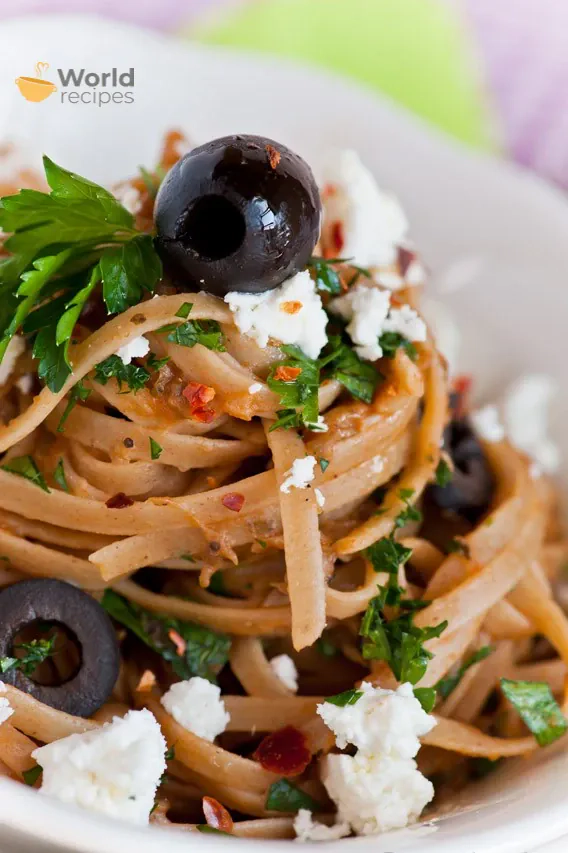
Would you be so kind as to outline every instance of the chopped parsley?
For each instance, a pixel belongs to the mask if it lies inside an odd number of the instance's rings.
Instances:
[[[550,686],[546,683],[523,681],[517,681],[501,678],[501,688],[504,695],[514,707],[528,728],[534,735],[539,746],[547,746],[562,736],[568,728],[568,723],[551,691]]]
[[[224,337],[221,328],[218,322],[213,320],[197,320],[191,321],[189,320],[175,327],[167,326],[158,331],[165,332],[169,332],[167,340],[181,346],[192,348],[196,345],[199,344],[211,350],[221,352],[225,352]],[[184,303],[185,307],[191,303]],[[183,315],[178,312],[178,316],[185,316]],[[184,307],[183,305],[180,312]]]
[[[402,347],[410,359],[415,361],[417,357],[417,350],[413,343],[397,332],[386,331],[382,333],[379,338],[379,344],[383,353],[383,357],[390,358],[394,358],[398,349]]]
[[[33,786],[36,782],[43,771],[43,769],[38,763],[35,766],[26,771],[23,771],[22,775],[24,783],[29,786]]]
[[[193,307],[193,303],[185,302],[181,306],[177,311],[175,316],[183,319],[187,319]]]
[[[337,336],[331,336],[319,364],[327,367],[325,378],[335,379],[343,385],[355,398],[368,404],[372,403],[377,386],[384,378],[380,372],[372,365],[360,359],[354,350]]]
[[[469,559],[470,557],[470,551],[469,547],[466,542],[456,537],[454,537],[447,543],[446,548],[446,553],[450,554],[453,553],[461,554],[462,555]]]
[[[363,692],[355,689],[350,689],[336,695],[326,698],[325,702],[333,704],[340,707],[343,707],[356,704],[363,695]]]
[[[214,682],[217,672],[227,663],[231,642],[227,635],[215,632],[203,626],[154,613],[124,598],[111,589],[106,589],[101,603],[111,617],[128,629],[146,645],[171,664],[173,670],[179,678],[184,679],[199,676]],[[181,656],[176,646],[170,637],[172,630],[180,635],[187,645]]]
[[[131,391],[135,393],[145,387],[150,378],[150,373],[143,367],[133,363],[125,364],[118,355],[114,354],[95,366],[95,380],[105,386],[111,378],[115,378],[117,382],[120,393],[127,393]],[[127,386],[128,391],[122,392],[123,384]]]
[[[321,805],[310,796],[285,779],[280,779],[272,784],[269,789],[265,805],[266,809],[271,811],[288,812],[296,812],[302,809],[307,809],[311,811],[321,811]]]
[[[60,487],[64,492],[69,492],[69,488],[66,479],[63,460],[64,459],[60,458],[53,473],[53,477],[55,481]]]
[[[482,647],[472,654],[459,668],[456,672],[441,679],[436,685],[436,690],[441,697],[445,699],[450,695],[460,682],[467,670],[477,663],[487,658],[494,650],[492,646],[488,645]]]
[[[166,364],[170,361],[170,357],[166,356],[162,358],[158,358],[154,352],[150,352],[147,358],[146,365],[150,370],[154,371],[158,371]]]
[[[0,467],[4,470],[16,475],[24,478],[36,485],[44,491],[49,493],[50,491],[41,472],[39,470],[32,456],[26,455],[27,456],[16,457],[11,459]]]
[[[436,702],[436,688],[425,688],[415,687],[413,690],[415,698],[419,701],[423,709],[426,713],[430,713],[434,709]]]
[[[0,658],[0,672],[5,673],[14,669],[22,671],[25,675],[29,676],[35,671],[36,667],[54,654],[54,647],[56,635],[48,639],[35,639],[28,643],[15,644],[14,649],[22,650],[25,654],[20,657],[10,657],[8,656]]]
[[[78,402],[85,402],[91,394],[91,390],[84,387],[82,380],[79,380],[70,392],[67,404],[62,416],[57,427],[57,432],[64,432],[64,426],[72,410]]]
[[[152,237],[137,230],[132,216],[108,190],[56,165],[47,156],[42,159],[50,193],[27,189],[0,199],[0,230],[11,235],[3,245],[10,254],[0,262],[0,359],[4,354],[11,338],[38,313],[43,318],[32,319],[37,333],[34,345],[34,357],[39,360],[38,375],[54,393],[59,391],[71,373],[68,350],[74,327],[84,307],[98,284],[102,284],[102,297],[109,313],[121,312],[140,301],[144,291],[152,292],[162,273],[161,262],[155,250]]]
[[[308,267],[316,284],[316,288],[321,291],[336,295],[340,294],[342,291],[341,279],[334,267],[340,264],[349,264],[355,270],[355,274],[348,283],[348,287],[353,286],[360,276],[371,277],[371,273],[368,269],[351,264],[351,258],[336,258],[328,259],[317,257],[312,257],[308,263]]]
[[[435,477],[436,484],[441,487],[447,486],[451,481],[453,476],[453,472],[445,459],[441,458],[436,468]]]
[[[320,638],[316,641],[316,647],[319,652],[325,657],[335,657],[338,653],[338,649],[336,645],[329,640],[324,632]]]
[[[151,437],[149,437],[150,453],[152,460],[158,460],[164,449]]]
[[[320,458],[319,462],[320,468],[323,474],[326,471],[329,466],[330,462],[329,460],[324,458]]]

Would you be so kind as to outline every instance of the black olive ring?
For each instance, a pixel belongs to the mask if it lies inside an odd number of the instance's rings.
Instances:
[[[77,587],[58,579],[32,579],[16,583],[0,591],[0,657],[10,656],[14,639],[23,628],[37,620],[61,624],[75,636],[80,648],[81,658],[79,669],[70,679],[59,685],[51,686],[36,683],[16,667],[0,674],[0,680],[29,694],[44,704],[76,716],[88,717],[101,707],[111,694],[119,672],[120,658],[118,644],[111,620],[98,602]]]

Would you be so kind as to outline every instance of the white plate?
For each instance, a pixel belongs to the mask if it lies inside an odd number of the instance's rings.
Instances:
[[[0,139],[12,138],[37,163],[41,152],[94,180],[109,183],[133,173],[139,164],[153,164],[164,130],[181,125],[197,141],[240,131],[269,135],[299,151],[316,168],[322,152],[332,145],[356,147],[383,184],[398,193],[412,222],[414,236],[438,282],[467,275],[471,282],[446,298],[461,320],[465,343],[462,368],[476,374],[481,394],[495,394],[506,381],[529,369],[548,372],[563,384],[568,355],[568,206],[562,195],[507,163],[480,156],[435,133],[399,109],[341,79],[272,59],[192,46],[118,24],[92,19],[53,16],[5,22],[0,25]],[[508,768],[475,793],[468,808],[435,824],[379,838],[346,840],[342,845],[378,852],[403,850],[425,853],[521,853],[568,833],[568,813],[565,802],[568,755],[557,752]],[[0,826],[3,849],[41,851],[70,849],[84,853],[145,853],[166,848],[172,853],[196,849],[225,851],[235,843],[212,837],[188,837],[137,830],[59,805],[19,786],[0,782]],[[135,103],[102,106],[61,104],[58,92],[40,104],[24,101],[13,82],[18,76],[32,76],[37,60],[51,63],[48,78],[57,83],[55,69],[72,67],[98,71],[135,67]],[[554,406],[555,435],[568,459],[568,430],[561,429],[568,414],[568,395],[564,394]],[[14,841],[22,831],[36,840],[29,844]],[[279,842],[258,843],[263,850],[282,849]]]

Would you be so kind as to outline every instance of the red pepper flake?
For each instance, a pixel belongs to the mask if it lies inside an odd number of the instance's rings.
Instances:
[[[343,225],[341,221],[335,221],[331,226],[331,237],[333,246],[335,251],[339,254],[342,252],[345,243]]]
[[[223,506],[232,511],[236,512],[240,512],[244,504],[245,500],[244,494],[236,493],[231,493],[233,492],[225,494],[221,499],[221,502]]]
[[[333,184],[329,183],[325,184],[321,192],[322,198],[327,198],[333,196],[337,193],[337,187]]]
[[[261,742],[253,756],[261,765],[264,769],[278,774],[285,777],[299,775],[305,770],[312,758],[305,735],[294,726],[287,726],[270,734]]]
[[[273,145],[268,144],[265,147],[268,157],[269,162],[272,169],[275,170],[280,162],[281,158],[281,154]]]
[[[134,501],[128,496],[124,492],[120,492],[115,495],[107,500],[106,503],[107,508],[112,509],[120,509],[129,507],[133,505]]]
[[[191,416],[195,419],[203,423],[210,423],[216,416],[215,410],[207,405],[210,402],[214,399],[216,393],[214,388],[201,383],[189,382],[182,391],[182,395],[187,399],[190,407]]]
[[[215,799],[205,795],[202,800],[202,806],[207,825],[217,830],[224,832],[231,833],[233,829],[233,820],[228,810]]]
[[[297,314],[303,307],[303,303],[299,301],[287,301],[280,304],[280,310],[281,310],[288,314],[293,315]]]
[[[280,365],[282,366],[278,366],[273,377],[277,380],[285,382],[294,382],[301,373],[301,368],[296,367],[284,366]]]
[[[465,375],[456,376],[453,382],[452,393],[452,405],[454,417],[457,419],[463,418],[469,409],[469,399],[472,389],[473,379],[471,375]]]
[[[404,277],[412,263],[416,260],[416,253],[408,249],[403,247],[398,247],[398,263],[401,275]]]
[[[176,647],[176,652],[179,657],[183,656],[185,652],[187,647],[187,643],[179,633],[172,628],[168,633],[169,638]]]
[[[135,689],[137,693],[138,692],[150,692],[156,684],[156,677],[154,673],[150,670],[145,670],[142,675]]]

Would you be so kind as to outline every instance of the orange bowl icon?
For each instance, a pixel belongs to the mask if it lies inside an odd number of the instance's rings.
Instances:
[[[34,102],[42,102],[58,89],[52,82],[38,78],[26,77],[17,77],[15,82],[24,98],[29,101]]]

